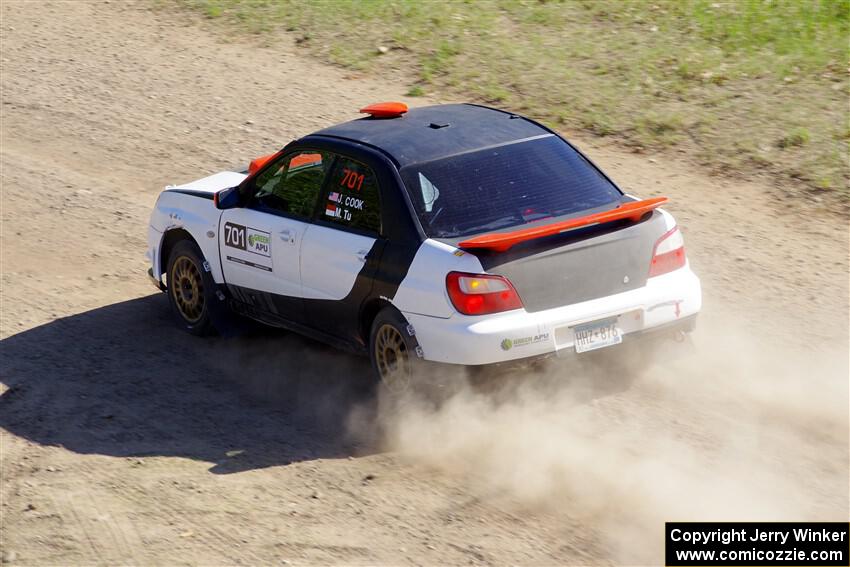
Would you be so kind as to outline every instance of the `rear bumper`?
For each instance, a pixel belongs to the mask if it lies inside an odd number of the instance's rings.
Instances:
[[[687,334],[692,332],[696,329],[696,325],[698,314],[695,314],[682,318],[663,324],[657,326],[634,332],[628,337],[631,339],[680,339],[683,334]]]
[[[437,362],[470,365],[493,364],[549,355],[574,353],[575,334],[573,327],[593,321],[616,317],[625,343],[644,335],[686,332],[693,329],[695,317],[701,308],[701,287],[698,277],[687,266],[669,274],[649,279],[645,287],[576,304],[530,313],[523,309],[487,316],[473,317],[457,314],[445,319],[405,313],[415,330],[417,339],[424,352],[425,359]]]
[[[621,356],[624,348],[638,345],[642,349],[648,348],[650,353],[653,347],[658,346],[666,342],[684,342],[689,334],[695,330],[698,315],[693,315],[682,319],[642,331],[631,333],[621,344],[595,351],[590,356],[606,355]],[[587,356],[577,353],[574,348],[568,348],[549,353],[521,359],[478,366],[476,368],[504,371],[514,371],[533,366],[550,359],[568,360],[574,357]]]

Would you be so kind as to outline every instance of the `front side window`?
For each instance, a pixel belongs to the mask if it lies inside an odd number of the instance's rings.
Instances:
[[[400,173],[424,229],[428,236],[450,238],[513,227],[618,202],[622,195],[620,191],[574,149],[557,136],[551,135],[516,142],[404,167]]]
[[[370,168],[363,164],[349,158],[338,157],[324,195],[324,201],[318,217],[333,224],[379,235],[381,229],[380,214],[380,203],[378,185],[374,174]]]
[[[311,217],[320,191],[332,159],[330,154],[313,150],[307,150],[284,155],[259,175],[255,183],[256,190],[253,201],[263,207],[305,218]]]

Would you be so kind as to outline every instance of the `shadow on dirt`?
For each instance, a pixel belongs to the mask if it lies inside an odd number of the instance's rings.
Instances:
[[[336,458],[373,453],[379,449],[385,418],[368,387],[371,369],[367,358],[354,356],[299,336],[262,327],[236,338],[197,338],[179,331],[173,324],[166,297],[158,294],[103,307],[48,323],[0,341],[0,371],[9,388],[0,398],[0,427],[39,444],[58,445],[74,452],[122,457],[177,456],[213,463],[210,472],[224,474],[321,458]],[[460,380],[471,379],[475,396],[485,396],[490,404],[514,403],[519,388],[532,387],[544,393],[569,390],[571,402],[581,404],[628,389],[631,381],[627,373],[591,364],[593,356],[578,362],[556,361],[535,369],[501,371],[492,368]],[[349,427],[353,415],[357,426]]]
[[[335,458],[370,452],[371,442],[346,435],[346,419],[355,406],[368,416],[372,402],[363,386],[370,370],[367,359],[351,356],[295,335],[268,330],[245,337],[200,339],[180,332],[172,324],[165,296],[154,295],[63,318],[0,341],[3,381],[10,387],[0,398],[0,427],[39,444],[58,445],[79,453],[128,457],[151,456],[177,456],[214,463],[210,472],[224,474],[318,458]]]

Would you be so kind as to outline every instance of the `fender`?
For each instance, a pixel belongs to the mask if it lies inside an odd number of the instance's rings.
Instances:
[[[446,289],[446,275],[452,271],[483,273],[484,269],[476,256],[461,250],[456,247],[434,239],[426,239],[418,249],[404,278],[390,303],[405,315],[412,313],[445,319],[451,318],[456,311],[450,302]]]
[[[220,259],[218,241],[218,228],[221,211],[216,208],[212,200],[174,191],[165,191],[160,196],[151,219],[152,232],[159,233],[158,243],[149,243],[152,250],[156,250],[156,257],[153,262],[154,278],[161,278],[162,246],[168,231],[179,229],[185,230],[196,242],[209,265],[211,275],[216,283],[224,283]]]

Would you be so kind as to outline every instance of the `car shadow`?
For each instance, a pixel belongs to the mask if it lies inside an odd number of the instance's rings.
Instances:
[[[292,334],[266,329],[235,338],[195,338],[174,328],[165,295],[157,294],[95,309],[48,323],[0,340],[0,367],[7,389],[0,397],[0,427],[38,444],[61,446],[73,452],[121,457],[178,456],[211,463],[210,472],[224,474],[321,458],[337,458],[374,452],[374,441],[352,435],[347,424],[352,412],[368,420],[374,403],[364,385],[371,371],[367,359],[348,355]]]

